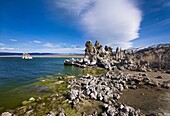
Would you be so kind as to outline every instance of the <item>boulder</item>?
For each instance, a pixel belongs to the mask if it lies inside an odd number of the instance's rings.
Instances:
[[[60,108],[62,109],[59,109],[59,112],[57,116],[66,116],[64,112],[64,109]]]
[[[164,81],[162,85],[160,85],[164,88],[165,88],[169,89],[170,87],[170,80],[168,81]]]
[[[100,92],[97,96],[98,100],[101,101],[103,100],[103,97],[101,93]]]
[[[113,99],[119,99],[120,97],[121,96],[117,93],[114,93],[113,95]]]
[[[71,100],[73,100],[77,98],[79,93],[79,91],[77,90],[73,90],[72,88],[72,90],[68,92],[68,98]]]
[[[29,100],[29,101],[34,102],[35,100],[34,96],[33,98],[32,96]]]
[[[99,58],[98,56],[98,60],[97,65],[100,67],[110,70],[112,70],[111,64],[110,64],[108,60],[104,60],[103,58]]]
[[[91,98],[93,99],[97,99],[97,92],[95,91],[93,91],[90,95]]]
[[[162,76],[158,76],[154,78],[160,79],[164,78]]]
[[[5,112],[0,115],[2,116],[12,116],[12,113],[8,112]]]
[[[107,110],[107,114],[110,116],[115,116],[116,108],[113,106],[109,106]]]
[[[108,116],[106,112],[104,112],[100,115],[103,116]]]
[[[148,84],[152,86],[157,86],[158,87],[159,86],[159,82],[155,80],[151,80],[146,84]]]

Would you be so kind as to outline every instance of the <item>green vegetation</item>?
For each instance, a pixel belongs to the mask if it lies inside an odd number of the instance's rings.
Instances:
[[[74,116],[80,115],[84,112],[91,114],[94,109],[99,112],[100,112],[100,108],[99,108],[102,103],[98,101],[92,100],[83,100],[76,109],[71,107],[73,106],[67,101],[69,101],[67,98],[67,93],[69,89],[69,85],[68,81],[70,81],[73,79],[78,79],[78,77],[74,76],[66,75],[62,75],[64,76],[50,76],[39,78],[39,81],[33,84],[33,85],[38,93],[38,94],[33,96],[35,99],[35,101],[30,101],[30,100],[22,102],[23,106],[16,108],[16,110],[14,112],[15,114],[20,115],[26,114],[31,115],[29,114],[38,115],[42,115],[50,113],[51,111],[55,113],[61,108],[65,110],[66,115],[70,116]],[[102,74],[107,71],[103,69],[83,69],[82,74],[89,74],[97,76],[98,75]]]

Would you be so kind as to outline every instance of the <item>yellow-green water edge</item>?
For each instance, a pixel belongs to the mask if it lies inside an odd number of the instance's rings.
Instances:
[[[3,84],[0,85],[2,86],[0,89],[0,112],[2,112],[8,109],[13,109],[19,106],[21,106],[22,101],[27,100],[31,97],[47,97],[57,92],[58,93],[62,93],[66,92],[67,87],[66,89],[67,84],[65,83],[55,86],[57,85],[53,84],[59,80],[58,77],[63,77],[69,75],[74,75],[76,78],[84,74],[91,74],[96,75],[101,74],[105,72],[105,70],[101,69],[82,69],[77,67],[69,66],[64,66],[63,63],[64,62],[60,63],[65,59],[53,59],[51,63],[52,67],[53,68],[58,68],[54,66],[53,65],[56,63],[52,64],[52,63],[56,61],[56,60],[60,60],[59,67],[60,67],[60,71],[54,70],[53,74],[49,74],[45,76],[42,76],[34,78],[33,79],[32,74],[29,78],[28,75],[25,75],[25,77],[17,79],[17,77],[11,79],[13,83],[11,85],[10,81],[10,77],[8,80],[9,81],[8,86],[6,84],[3,88]],[[52,60],[50,59],[42,59],[42,60],[46,61],[47,60]],[[23,81],[21,84],[17,81]],[[2,79],[6,79],[1,77],[1,80],[4,80]],[[36,74],[37,74],[38,69],[37,71],[36,69]],[[11,60],[16,60],[15,58]],[[45,68],[49,68],[50,66],[49,66]],[[17,80],[15,84],[15,80],[15,79]],[[20,62],[20,59],[17,59],[17,60],[19,60]],[[47,70],[43,69],[46,71],[49,71]],[[61,71],[61,69],[63,70],[65,71]],[[35,73],[33,70],[31,73],[33,72]],[[25,61],[22,61],[22,62],[26,62]],[[27,67],[31,68],[30,66]],[[41,68],[40,73],[42,70]],[[41,60],[40,59],[36,59],[39,60]],[[27,62],[29,62],[30,61],[26,61]],[[35,65],[34,62],[33,65]],[[26,80],[23,79],[27,78],[26,79]]]
[[[102,103],[98,101],[92,100],[86,100],[81,103],[78,109],[73,109],[72,107],[67,101],[66,95],[69,89],[69,85],[68,81],[75,80],[73,79],[78,79],[80,75],[79,76],[73,75],[62,75],[58,76],[52,76],[42,77],[38,79],[40,80],[33,84],[35,87],[36,88],[39,90],[41,90],[41,92],[39,91],[39,93],[45,93],[43,95],[39,94],[39,96],[34,96],[35,99],[42,97],[40,101],[31,102],[28,100],[26,100],[22,102],[23,106],[17,108],[15,111],[16,114],[21,114],[22,116],[22,112],[26,110],[28,111],[30,107],[34,109],[36,111],[37,115],[43,115],[50,112],[50,111],[54,111],[54,113],[57,109],[62,108],[64,109],[66,114],[69,115],[76,114],[74,115],[79,115],[83,112],[85,111],[87,112],[91,112],[90,108],[96,108],[97,112],[98,111],[102,110],[98,107],[103,104]],[[91,74],[96,75],[96,76],[104,73],[107,70],[99,69],[83,69],[82,75],[83,74]],[[51,97],[55,95],[56,95],[57,93],[57,97]],[[93,73],[88,73],[92,71]],[[96,73],[94,74],[94,72],[98,72]]]

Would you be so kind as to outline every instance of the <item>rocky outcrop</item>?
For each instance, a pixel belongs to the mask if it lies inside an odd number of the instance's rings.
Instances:
[[[74,108],[78,107],[80,101],[82,101],[85,99],[91,99],[103,102],[103,108],[102,106],[103,111],[100,115],[105,116],[114,116],[121,115],[119,116],[126,115],[145,115],[141,113],[139,109],[135,109],[122,103],[119,103],[118,100],[120,97],[121,91],[122,91],[129,88],[136,89],[138,88],[138,85],[142,85],[159,86],[158,84],[153,82],[153,80],[149,79],[146,74],[130,74],[121,72],[117,72],[109,71],[107,73],[96,77],[91,75],[85,75],[82,77],[77,81],[72,81],[71,83],[72,87],[71,87],[69,92],[68,92],[67,96],[70,101],[69,103],[71,103]],[[100,114],[98,114],[95,116],[99,115]]]
[[[163,47],[158,46],[153,49],[150,48],[142,50],[142,49],[138,51],[128,50],[122,50],[122,49],[117,47],[116,51],[114,52],[112,52],[112,48],[108,46],[106,46],[103,48],[97,40],[94,45],[93,47],[93,43],[91,41],[87,41],[85,45],[86,46],[84,58],[80,60],[73,60],[73,59],[64,61],[65,65],[73,65],[81,67],[87,67],[91,66],[96,67],[101,67],[110,70],[128,70],[139,71],[143,72],[155,70],[169,70],[170,68],[170,45],[168,44],[167,44]]]
[[[143,116],[145,115],[141,113],[139,109],[137,110],[129,106],[123,104],[115,105],[108,104],[104,104],[105,113],[104,111],[101,115],[104,116]]]
[[[142,49],[138,51],[135,53],[138,58],[138,59],[142,60],[141,59],[148,62],[150,67],[150,68],[160,70],[169,70],[170,68],[170,44],[158,44],[160,45],[156,45],[148,47],[144,49]]]
[[[96,40],[94,47],[93,44],[91,41],[87,41],[85,45],[86,46],[85,50],[85,54],[83,59],[79,60],[77,59],[76,61],[75,59],[65,60],[64,63],[66,65],[73,65],[81,67],[85,67],[92,66],[105,68],[109,70],[111,70],[112,69],[109,61],[111,60],[112,52],[112,48],[107,46],[106,45],[104,50],[101,44],[97,41]]]
[[[71,82],[72,86],[71,90],[68,93],[68,98],[73,101],[79,101],[83,98],[89,98],[105,102],[105,103],[114,102],[112,101],[108,101],[111,99],[116,100],[120,98],[120,92],[124,90],[124,89],[133,88],[133,89],[136,88],[137,85],[148,85],[158,87],[164,86],[162,85],[156,81],[149,78],[148,78],[146,74],[137,74],[139,75],[133,74],[129,74],[121,72],[116,72],[110,71],[112,72],[106,72],[108,73],[96,77],[91,75],[87,75],[82,77],[77,81],[73,81]],[[168,83],[167,81],[166,84]]]

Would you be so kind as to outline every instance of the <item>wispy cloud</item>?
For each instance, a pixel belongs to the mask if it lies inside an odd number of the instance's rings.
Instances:
[[[71,44],[63,43],[57,43],[59,44],[53,43],[48,42],[42,45],[45,47],[50,48],[68,48],[72,45]]]
[[[15,39],[10,39],[10,41],[14,42],[18,41]]]
[[[0,43],[0,51],[13,51],[18,50],[18,48],[6,47],[4,46],[7,46],[3,43]]]
[[[0,42],[0,46],[5,46],[5,44],[1,43]]]
[[[82,53],[85,48],[78,45],[73,45],[69,43],[57,43],[59,44],[53,43],[48,42],[42,45],[45,47],[37,51],[41,52],[45,52],[44,51],[52,53],[52,52],[55,53]]]
[[[56,53],[83,53],[84,52],[84,48],[56,48],[58,49],[54,48],[42,48],[44,49],[37,50],[33,50],[33,52],[43,52]]]
[[[0,48],[0,50],[5,51],[9,51],[18,50],[18,48],[11,48],[4,47]]]
[[[54,48],[55,47],[51,42],[50,44],[49,42],[42,45],[45,47],[50,48]]]
[[[131,47],[132,46],[132,42],[131,41],[139,37],[139,33],[138,32],[140,28],[140,23],[142,19],[141,12],[137,6],[136,3],[131,0],[70,0],[58,0],[56,1],[57,7],[64,9],[68,11],[69,15],[72,14],[77,18],[79,19],[79,23],[80,23],[82,27],[87,33],[89,35],[93,38],[98,40],[102,42],[102,44],[109,44],[113,46],[116,44],[120,47],[127,48]]]
[[[35,40],[32,42],[39,44],[43,42],[36,40]]]

